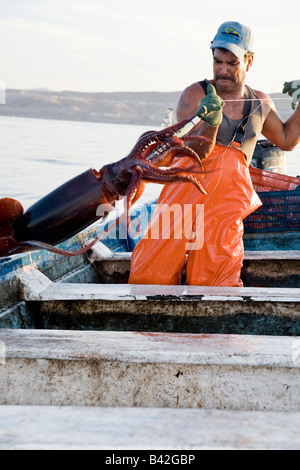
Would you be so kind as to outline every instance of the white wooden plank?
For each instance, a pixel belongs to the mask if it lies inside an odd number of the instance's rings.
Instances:
[[[11,330],[0,330],[0,339],[5,344],[6,350],[5,364],[1,365],[0,384],[0,405],[121,406],[247,410],[300,411],[300,338],[223,335],[204,335],[118,332]]]
[[[245,335],[191,334],[111,331],[26,330],[8,330],[2,329],[0,333],[0,340],[6,345],[6,359],[39,359],[80,360],[80,358],[103,361],[115,360],[128,362],[205,364],[239,366],[243,365],[265,367],[270,366],[300,368],[300,337],[286,337]]]
[[[276,250],[273,251],[245,251],[244,258],[246,260],[279,260],[277,261],[284,260],[293,260],[297,261],[300,260],[300,250]]]
[[[246,260],[300,260],[300,250],[278,250],[274,251],[268,250],[262,251],[245,251],[244,258]],[[103,246],[99,247],[97,245],[91,249],[91,253],[89,257],[92,262],[98,262],[116,259],[126,260],[130,260],[132,255],[130,252],[124,253],[115,253]]]
[[[115,455],[108,450],[175,450],[178,458],[187,449],[189,455],[195,450],[300,450],[300,413],[185,409],[145,408],[51,407],[2,406],[0,410],[0,450],[106,450],[105,455],[99,455],[99,466],[110,459],[123,457],[122,451]],[[139,459],[137,467],[143,465],[142,460],[147,458],[145,454],[140,455],[136,452],[131,455]],[[190,463],[201,467],[202,458],[198,453]],[[125,464],[131,463],[127,453]],[[157,457],[164,452],[158,452]],[[189,460],[182,460],[183,464]]]
[[[245,301],[253,299],[287,302],[291,301],[296,302],[300,301],[300,288],[263,288],[245,287],[241,288],[221,287],[191,286],[172,286],[150,285],[106,284],[80,284],[52,283],[49,287],[40,292],[35,291],[31,292],[28,288],[24,293],[23,300],[40,300],[44,301],[57,300],[95,300],[99,299],[114,300],[148,300],[160,297],[167,299],[172,297],[180,300],[184,300],[196,298],[200,301],[203,300],[228,300]]]

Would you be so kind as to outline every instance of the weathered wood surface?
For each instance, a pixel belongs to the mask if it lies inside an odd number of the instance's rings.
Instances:
[[[285,287],[300,288],[300,251],[246,251],[241,275],[245,286],[262,287]],[[131,253],[118,253],[108,256],[103,256],[100,250],[95,250],[91,256],[94,267],[102,282],[111,283],[127,283],[129,278]],[[182,274],[184,279],[185,273]]]
[[[82,329],[148,331],[161,331],[189,333],[266,334],[300,336],[300,289],[284,288],[231,288],[221,287],[138,285],[118,284],[94,284],[52,283],[38,271],[33,270],[21,274],[19,278],[23,299],[26,303],[36,329]]]
[[[175,334],[157,333],[77,331],[0,330],[0,340],[5,346],[5,363],[0,366],[0,405],[45,405],[153,407],[286,411],[300,411],[300,338],[256,336]]]
[[[33,270],[38,271],[54,282],[65,283],[75,283],[86,284],[90,283],[105,284],[127,284],[129,276],[131,253],[114,253],[103,245],[96,246],[88,258],[82,256],[71,259],[41,251],[29,255],[12,257],[1,261],[0,266],[0,327],[9,328],[32,327],[32,322],[29,311],[20,294],[20,284],[17,277]],[[295,251],[245,252],[244,266],[242,272],[242,277],[246,287],[263,287],[300,288],[300,251]]]
[[[0,450],[155,450],[160,449],[177,451],[186,450],[300,450],[300,413],[214,410],[185,409],[141,408],[58,407],[14,406],[6,407],[0,406]],[[105,458],[113,458],[113,452],[107,452]],[[124,464],[131,464],[127,457]],[[120,452],[115,458],[124,456]],[[200,456],[196,456],[200,465]]]

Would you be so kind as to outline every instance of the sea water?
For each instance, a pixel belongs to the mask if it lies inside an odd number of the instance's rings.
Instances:
[[[53,120],[9,117],[1,117],[0,118],[0,153],[1,157],[0,192],[0,197],[10,197],[18,199],[26,209],[33,203],[70,179],[91,168],[98,170],[104,165],[121,159],[128,155],[139,137],[148,127],[139,126]]]
[[[0,116],[0,149],[1,161],[0,184],[0,197],[11,197],[19,200],[26,209],[32,204],[65,182],[90,168],[100,169],[103,165],[117,161],[129,154],[141,134],[150,129],[146,126],[52,120]],[[300,145],[293,152],[286,152],[287,172],[290,176],[300,175]],[[148,184],[142,199],[155,198],[161,190],[161,185]],[[161,130],[159,124],[155,130]]]

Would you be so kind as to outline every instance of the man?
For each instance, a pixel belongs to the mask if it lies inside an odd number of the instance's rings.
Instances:
[[[215,144],[213,151],[208,155],[203,155],[203,167],[205,178],[203,183],[208,195],[201,195],[189,184],[164,187],[159,200],[159,206],[166,204],[183,206],[189,204],[204,206],[204,234],[203,243],[188,250],[185,237],[153,240],[147,234],[133,252],[130,283],[141,284],[179,284],[183,267],[187,266],[187,283],[191,285],[234,286],[238,287],[243,285],[240,276],[243,260],[243,219],[260,206],[261,202],[253,189],[248,167],[258,138],[261,133],[281,149],[288,151],[293,149],[300,141],[300,105],[287,122],[283,123],[277,113],[273,101],[265,93],[254,90],[245,85],[246,75],[252,66],[254,57],[253,36],[249,28],[237,22],[226,22],[220,26],[212,43],[214,79],[195,83],[183,91],[178,103],[177,116],[178,122],[192,117],[200,105],[205,112],[203,119],[193,130],[192,134],[203,135],[210,138]],[[300,86],[297,82],[286,83],[284,91],[293,96],[293,106],[300,100]],[[201,155],[201,149],[196,140],[191,139],[187,144]],[[159,221],[155,214],[150,225],[157,225]]]

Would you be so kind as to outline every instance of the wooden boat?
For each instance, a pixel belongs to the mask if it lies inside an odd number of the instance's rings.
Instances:
[[[131,254],[120,239],[109,238],[102,244],[97,244],[88,254],[69,259],[42,251],[1,259],[0,267],[0,449],[81,449],[142,450],[160,449],[193,451],[203,449],[300,449],[300,251],[297,247],[298,230],[266,232],[244,234],[246,250],[242,276],[245,287],[229,288],[186,286],[128,286]],[[66,249],[79,249],[97,232],[95,226],[62,245]],[[144,225],[148,220],[149,208],[143,205],[132,214]]]
[[[215,288],[188,286],[131,286],[127,284],[131,253],[115,252],[96,246],[89,255],[71,259],[40,252],[15,257],[2,261],[1,287],[0,344],[4,347],[0,372],[0,448],[38,448],[167,449],[286,449],[299,448],[300,402],[300,285],[300,251],[246,252],[243,274],[245,288]],[[84,243],[84,236],[72,239],[71,246],[76,248]],[[80,429],[80,439],[73,433],[74,428]]]

